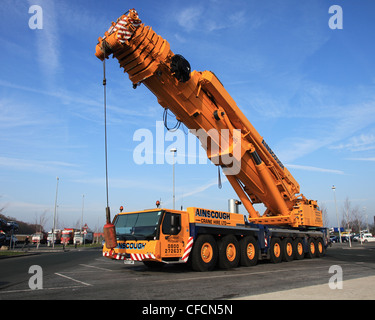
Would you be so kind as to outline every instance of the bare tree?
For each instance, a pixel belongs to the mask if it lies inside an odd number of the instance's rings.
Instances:
[[[81,219],[78,219],[74,226],[75,229],[80,229],[81,223]]]
[[[360,231],[364,229],[365,225],[365,222],[363,218],[363,211],[359,209],[358,205],[357,207],[354,208],[352,213],[353,219],[353,226],[355,230],[356,233],[360,233]]]
[[[36,232],[40,232],[44,231],[44,229],[45,225],[48,220],[47,215],[47,210],[45,210],[42,214],[38,215],[39,214],[35,213],[35,222]]]
[[[323,226],[327,227],[329,224],[329,220],[327,208],[325,203],[321,203],[320,206],[319,206],[322,213]]]
[[[341,223],[341,226],[350,230],[350,231],[354,230],[359,232],[361,230],[363,223],[363,219],[361,210],[360,210],[358,205],[354,207],[352,205],[349,199],[349,197],[346,197],[343,207],[342,212],[343,210],[343,219]]]
[[[3,214],[3,212],[6,208],[6,205],[2,205],[2,207],[0,207],[0,214]],[[0,199],[2,197],[0,194]]]

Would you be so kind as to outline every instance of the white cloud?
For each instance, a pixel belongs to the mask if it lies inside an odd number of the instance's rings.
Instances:
[[[177,23],[182,27],[188,32],[198,30],[201,32],[211,32],[220,30],[228,28],[233,28],[240,25],[246,23],[248,18],[245,11],[237,11],[232,13],[224,11],[226,15],[223,15],[223,11],[219,10],[215,7],[219,4],[214,4],[214,7],[210,6],[206,10],[201,6],[197,6],[185,8],[176,15]],[[255,27],[257,27],[262,23],[258,20]]]
[[[317,167],[300,165],[287,164],[286,167],[293,169],[300,170],[317,172],[328,173],[343,175],[344,173],[344,172],[340,170],[330,169],[321,168]]]
[[[58,24],[58,16],[55,11],[55,5],[53,1],[42,1],[28,0],[29,6],[36,5],[40,5],[43,11],[43,29],[35,30],[34,33],[37,39],[37,50],[38,60],[42,70],[46,76],[50,77],[51,75],[55,75],[59,66],[59,47]]]
[[[355,136],[349,139],[347,143],[343,143],[336,146],[332,146],[331,149],[345,149],[353,152],[362,151],[372,150],[375,149],[375,135],[371,134],[362,134],[359,136]]]
[[[321,109],[315,113],[309,114],[305,112],[301,112],[299,117],[296,113],[293,117],[310,118],[311,120],[309,124],[298,129],[298,131],[294,130],[296,137],[286,138],[280,142],[275,150],[281,150],[277,152],[281,161],[292,161],[309,154],[321,148],[326,147],[332,149],[348,149],[351,151],[362,151],[375,149],[375,136],[372,134],[364,134],[350,138],[355,133],[371,125],[375,124],[375,101],[369,101],[364,102],[360,101],[356,104],[332,107],[335,112],[334,116],[329,106],[326,115],[323,109]],[[335,146],[338,142],[349,138],[348,142]]]
[[[76,171],[78,165],[70,163],[59,161],[34,160],[26,159],[22,159],[6,157],[0,157],[0,167],[5,167],[9,169],[16,170],[20,170],[24,171],[25,170],[29,172],[60,172],[68,170]]]
[[[361,161],[366,161],[375,162],[375,157],[371,157],[373,158],[349,158],[345,160]]]
[[[202,7],[198,7],[194,6],[194,7],[185,8],[176,16],[178,24],[189,32],[190,31],[194,30],[198,27],[201,22],[201,18],[203,11]]]

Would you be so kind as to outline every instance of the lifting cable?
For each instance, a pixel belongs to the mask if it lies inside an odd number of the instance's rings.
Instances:
[[[165,128],[169,131],[174,132],[178,130],[181,124],[181,122],[182,121],[178,120],[173,128],[169,128],[168,125],[168,115],[170,116],[172,115],[168,114],[168,109],[166,108],[163,113],[163,120]]]
[[[218,188],[221,189],[222,189],[222,184],[220,171],[220,167],[218,164]]]
[[[106,91],[106,66],[105,62],[106,58],[105,46],[103,46],[104,59],[103,60],[103,78],[104,98],[104,121],[105,141],[105,162],[106,182],[106,217],[107,223],[110,223],[110,216],[109,203],[108,188],[109,190],[108,183],[108,166],[107,145],[107,120]]]

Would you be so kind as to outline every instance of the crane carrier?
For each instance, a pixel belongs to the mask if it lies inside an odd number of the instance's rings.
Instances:
[[[307,199],[300,191],[300,186],[239,108],[214,73],[207,71],[191,71],[189,62],[182,56],[171,51],[169,43],[149,27],[142,23],[135,9],[131,9],[119,18],[98,41],[95,55],[104,62],[112,53],[129,77],[135,88],[142,83],[157,97],[157,101],[165,110],[169,110],[198,137],[209,158],[216,166],[220,166],[248,213],[248,217],[238,213],[191,207],[184,211],[157,208],[133,212],[120,212],[113,218],[113,233],[104,232],[106,243],[103,248],[103,255],[112,259],[123,260],[128,264],[138,260],[150,267],[162,265],[166,263],[187,262],[197,271],[211,270],[217,265],[222,268],[233,268],[239,265],[248,266],[254,265],[261,259],[268,259],[275,263],[297,259],[322,257],[328,245],[328,231],[323,227],[322,214],[316,201]],[[266,209],[261,215],[252,204],[263,203]],[[110,218],[107,211],[107,225]]]

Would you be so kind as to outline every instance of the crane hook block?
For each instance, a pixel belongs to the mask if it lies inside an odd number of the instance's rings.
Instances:
[[[172,57],[171,62],[171,71],[172,73],[179,82],[187,82],[190,78],[191,68],[189,62],[181,55],[177,54]]]

